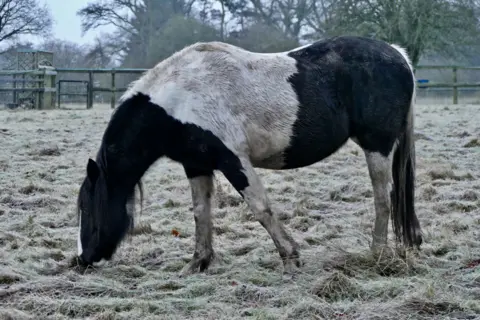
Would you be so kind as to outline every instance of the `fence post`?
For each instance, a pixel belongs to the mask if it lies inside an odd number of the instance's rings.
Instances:
[[[58,87],[57,91],[58,89],[57,96],[57,108],[60,108],[61,106],[61,85],[62,81],[60,81],[62,80],[58,81]]]
[[[115,108],[116,96],[116,91],[115,74],[115,69],[112,69],[111,76],[111,109],[113,109]]]
[[[453,104],[458,104],[458,87],[456,86],[457,80],[457,67],[453,67],[452,69],[453,75],[452,73],[453,79],[453,85],[454,83],[453,90]]]
[[[54,68],[49,66],[39,66],[36,79],[40,79],[42,83],[38,82],[38,91],[37,109],[50,109],[55,108],[56,92],[56,87],[55,83],[57,74]]]
[[[16,89],[15,91],[13,93],[13,103],[16,104],[18,103],[18,97]],[[17,87],[17,77],[14,73],[13,78],[13,87],[15,90]]]
[[[87,95],[87,109],[89,109],[93,108],[93,84],[94,86],[93,79],[93,72],[91,71],[88,72],[89,78],[88,90]]]

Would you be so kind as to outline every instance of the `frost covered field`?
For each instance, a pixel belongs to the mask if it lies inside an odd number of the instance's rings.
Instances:
[[[0,111],[0,319],[299,319],[480,319],[480,158],[480,105],[418,105],[416,109],[417,175],[417,210],[425,235],[423,249],[418,255],[408,255],[406,259],[390,253],[375,261],[369,254],[370,234],[374,219],[373,199],[364,156],[359,147],[350,142],[331,158],[307,168],[282,172],[259,170],[274,207],[301,246],[301,253],[305,264],[295,282],[283,280],[281,276],[281,261],[266,231],[256,222],[239,196],[221,175],[217,173],[214,209],[214,247],[218,256],[207,273],[180,278],[178,272],[192,256],[194,247],[194,222],[188,182],[180,165],[167,160],[158,161],[144,177],[145,198],[143,214],[137,216],[137,226],[110,262],[98,268],[80,272],[71,266],[71,258],[76,252],[76,223],[75,202],[88,157],[94,157],[111,111],[107,106],[94,106],[94,110]]]

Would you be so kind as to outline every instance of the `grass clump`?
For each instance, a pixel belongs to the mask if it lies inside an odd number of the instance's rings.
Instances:
[[[354,300],[362,297],[362,290],[356,285],[353,279],[351,279],[341,272],[336,271],[318,283],[312,288],[311,293],[312,293],[328,302],[334,302],[344,300]]]
[[[418,273],[418,271],[413,262],[413,259],[407,255],[402,255],[394,249],[386,248],[382,251],[373,255],[370,251],[363,253],[345,253],[331,262],[330,266],[334,269],[341,271],[346,275],[351,277],[368,276],[375,276],[379,275],[385,277],[394,277],[407,276]]]
[[[446,301],[431,301],[418,298],[412,298],[407,301],[402,305],[402,309],[404,309],[404,312],[410,314],[415,314],[427,317],[431,317],[435,318],[439,316],[445,316],[455,314],[457,319],[476,319],[469,317],[473,312],[463,307],[456,302]]]

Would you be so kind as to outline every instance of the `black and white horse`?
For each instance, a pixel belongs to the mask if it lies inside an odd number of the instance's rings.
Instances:
[[[372,245],[373,249],[383,248],[387,243],[388,221],[391,216],[397,240],[407,246],[419,246],[422,242],[421,229],[414,209],[415,157],[413,136],[415,84],[412,66],[406,52],[400,47],[372,39],[344,36],[321,41],[286,52],[276,53],[255,53],[221,42],[197,43],[187,47],[161,62],[132,83],[121,99],[106,129],[95,161],[88,159],[86,175],[78,195],[79,223],[78,248],[79,260],[85,265],[111,258],[134,220],[130,204],[136,186],[149,167],[159,158],[165,156],[182,165],[190,182],[196,228],[196,246],[192,261],[184,268],[184,273],[206,270],[213,256],[211,206],[214,171],[220,171],[245,200],[258,221],[269,233],[283,261],[285,272],[293,272],[299,265],[299,247],[271,209],[266,191],[254,168],[263,168],[279,170],[303,167],[316,163],[336,152],[350,138],[364,150],[374,192],[375,220]]]

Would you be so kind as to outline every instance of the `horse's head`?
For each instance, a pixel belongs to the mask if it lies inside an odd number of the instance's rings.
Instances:
[[[162,148],[158,147],[157,137],[163,133],[158,128],[163,116],[159,108],[149,102],[149,97],[145,95],[137,95],[122,102],[115,110],[104,133],[100,147],[97,153],[96,161],[89,159],[86,169],[86,174],[78,195],[77,206],[79,219],[78,254],[80,262],[85,265],[90,265],[103,259],[108,260],[112,257],[129,228],[133,226],[133,217],[135,206],[135,185],[139,186],[141,201],[143,197],[141,178],[149,167],[162,155]]]
[[[127,213],[126,205],[130,195],[122,190],[121,185],[110,185],[104,169],[93,160],[89,158],[87,166],[87,174],[81,186],[78,197],[77,203],[77,207],[79,218],[79,227],[77,243],[78,249],[78,257],[81,263],[86,266],[102,260],[102,259],[109,260],[112,256],[123,238],[132,222],[132,216]]]

